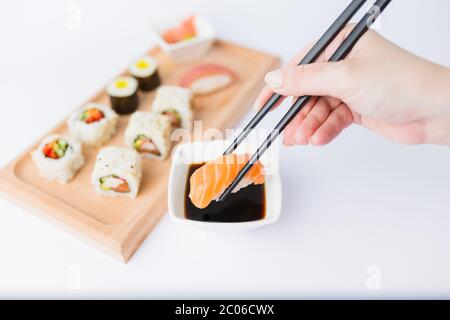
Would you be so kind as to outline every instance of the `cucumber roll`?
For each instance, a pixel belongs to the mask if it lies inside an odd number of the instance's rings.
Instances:
[[[165,85],[158,88],[155,99],[152,106],[152,111],[165,115],[171,119],[172,126],[175,128],[183,128],[188,130],[192,129],[193,118],[192,101],[192,94],[190,90],[181,87]]]
[[[170,152],[171,148],[170,133],[171,135],[171,122],[168,117],[152,112],[136,112],[131,117],[127,128],[125,132],[125,141],[127,146],[133,148],[146,158],[154,158],[162,160],[167,158]]]
[[[110,98],[112,107],[118,114],[123,115],[132,113],[137,110],[139,102],[137,93],[138,87],[138,81],[132,77],[127,76],[119,77],[109,84],[107,88],[107,92]]]
[[[126,197],[135,198],[138,194],[140,183],[142,176],[142,167],[141,158],[138,152],[132,149],[117,147],[105,147],[99,151],[96,160],[94,170],[91,176],[91,181],[94,186],[96,192],[102,195],[117,197]]]
[[[41,176],[50,180],[54,180],[63,183],[67,183],[73,178],[76,173],[85,163],[80,143],[62,137],[58,135],[52,135],[43,140],[43,141],[36,150],[32,152],[32,158]]]
[[[131,66],[129,67],[129,71],[132,76],[138,80],[139,85],[139,89],[143,91],[150,91],[158,87],[161,83],[160,77],[158,71],[158,62],[153,58],[149,56],[145,56],[133,62]]]
[[[87,145],[94,146],[100,146],[107,142],[115,133],[117,124],[118,116],[111,108],[105,105],[97,103],[89,103],[77,110],[70,116],[67,122],[70,134],[72,138]]]

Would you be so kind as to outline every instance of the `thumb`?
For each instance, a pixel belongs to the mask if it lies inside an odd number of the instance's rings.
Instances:
[[[351,88],[352,77],[350,75],[346,61],[340,61],[338,62],[332,62],[316,63],[298,66],[288,67],[270,72],[265,76],[265,81],[274,92],[286,96],[302,96],[306,95],[317,96],[331,96],[343,99]]]

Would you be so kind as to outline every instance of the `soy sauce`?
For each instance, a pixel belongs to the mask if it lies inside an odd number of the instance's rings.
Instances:
[[[265,216],[265,184],[255,185],[250,185],[242,189],[238,193],[233,193],[223,202],[212,201],[209,206],[203,209],[199,209],[194,205],[189,197],[190,189],[190,178],[193,172],[205,164],[203,162],[198,164],[191,164],[188,171],[185,193],[185,215],[187,219],[200,221],[223,222],[245,222],[259,220],[263,219]]]

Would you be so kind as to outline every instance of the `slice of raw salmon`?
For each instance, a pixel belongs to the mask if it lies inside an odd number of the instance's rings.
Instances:
[[[208,162],[193,173],[190,179],[190,192],[189,196],[193,204],[197,207],[202,209],[207,207],[213,200],[217,199],[232,182],[250,158],[248,154],[242,154],[238,155],[230,154],[218,158],[212,161]],[[264,183],[264,168],[260,161],[257,161],[250,171],[246,175],[244,179],[239,186],[242,188],[251,184],[260,184]]]

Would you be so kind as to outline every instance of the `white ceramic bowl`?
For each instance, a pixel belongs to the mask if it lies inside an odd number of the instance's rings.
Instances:
[[[216,37],[216,33],[210,24],[201,16],[195,14],[195,25],[197,32],[197,36],[192,39],[172,44],[167,43],[162,37],[161,34],[170,28],[178,25],[189,16],[177,16],[162,18],[153,21],[150,25],[154,39],[161,48],[169,55],[173,62],[177,63],[181,63],[198,59],[205,55],[212,45]]]
[[[176,222],[191,226],[217,231],[231,232],[233,233],[253,230],[276,222],[281,214],[282,193],[281,180],[278,172],[273,173],[268,166],[274,165],[273,162],[269,161],[263,157],[261,160],[267,170],[270,174],[266,176],[265,183],[266,213],[264,218],[260,220],[247,222],[221,222],[199,221],[190,220],[185,217],[185,195],[186,181],[189,167],[191,163],[199,163],[217,158],[225,149],[230,143],[221,139],[216,141],[185,143],[178,145],[175,149],[172,156],[172,164],[169,178],[168,201],[169,214],[171,219]],[[257,147],[240,146],[241,147],[253,150]],[[239,149],[235,152],[239,153],[243,149]]]

